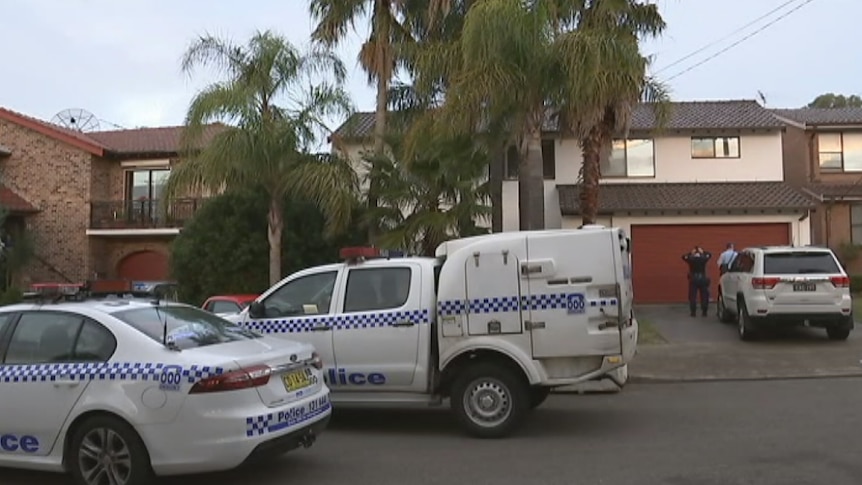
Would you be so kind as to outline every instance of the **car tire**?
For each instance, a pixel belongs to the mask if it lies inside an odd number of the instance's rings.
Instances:
[[[531,398],[530,389],[524,377],[514,370],[499,364],[484,362],[467,367],[457,376],[452,385],[451,400],[452,409],[460,425],[468,434],[478,438],[503,438],[513,433],[522,423],[531,407]]]
[[[545,387],[540,386],[536,387],[532,387],[530,390],[530,409],[534,409],[538,407],[545,402],[551,391],[551,387]]]
[[[851,331],[851,328],[841,327],[826,327],[827,335],[830,340],[838,340],[842,341],[847,339]]]
[[[750,317],[745,302],[740,299],[737,304],[738,308],[738,315],[737,322],[739,338],[744,341],[749,341],[754,340],[755,334],[750,321]]]
[[[143,442],[133,428],[120,419],[108,416],[98,416],[88,419],[78,427],[72,437],[68,451],[67,467],[78,485],[98,485],[112,482],[98,481],[108,473],[115,473],[120,479],[116,481],[121,485],[144,485],[153,483],[154,475],[151,467],[149,455]]]
[[[724,302],[723,294],[719,293],[717,300],[717,314],[718,318],[721,323],[730,323],[734,322],[734,314],[728,310]]]

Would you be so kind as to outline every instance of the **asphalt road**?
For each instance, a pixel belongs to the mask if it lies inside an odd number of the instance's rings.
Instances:
[[[271,485],[287,483],[323,485],[401,485],[462,484],[479,485],[566,484],[600,485],[632,484],[705,485],[759,484],[836,485],[862,483],[862,461],[858,459],[862,445],[861,378],[809,380],[672,384],[631,384],[619,395],[553,396],[533,415],[521,435],[507,440],[481,441],[462,437],[446,412],[345,412],[339,412],[329,431],[311,449],[298,451],[263,467],[213,475],[159,480],[162,485]],[[0,483],[7,485],[68,485],[72,482],[59,475],[0,470]]]

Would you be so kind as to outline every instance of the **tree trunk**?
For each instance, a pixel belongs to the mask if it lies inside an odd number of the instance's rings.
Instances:
[[[503,231],[503,198],[502,194],[504,163],[506,154],[505,145],[494,146],[489,161],[489,174],[491,213],[491,232],[498,233]]]
[[[377,81],[375,120],[373,135],[373,143],[374,159],[385,157],[385,144],[386,124],[388,105],[388,91],[390,82],[391,68],[390,49],[388,49],[386,43],[390,41],[387,22],[383,17],[389,15],[389,1],[375,0],[375,22],[377,22],[377,33],[375,53],[377,60],[378,72],[376,73]],[[379,180],[374,161],[371,167],[368,196],[368,208],[372,210],[377,208],[378,204]],[[369,220],[369,243],[376,246],[379,233],[378,220]]]
[[[531,131],[521,144],[519,166],[519,221],[521,230],[528,230],[545,229],[543,164],[541,142],[541,132],[539,128]]]
[[[579,195],[579,199],[583,225],[591,224],[595,224],[597,219],[599,202],[600,158],[604,139],[599,129],[595,128],[582,140],[583,170],[583,178]]]
[[[276,196],[272,196],[267,217],[268,221],[268,239],[270,252],[269,259],[269,275],[270,285],[273,285],[281,279],[282,253],[282,249],[281,245],[282,241],[283,225],[284,227],[282,202],[280,198]]]

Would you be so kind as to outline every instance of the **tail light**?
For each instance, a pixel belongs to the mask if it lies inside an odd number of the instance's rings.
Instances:
[[[313,367],[319,370],[323,369],[323,362],[321,358],[318,353],[316,351],[312,353],[311,362],[310,362]]]
[[[247,389],[266,385],[269,381],[272,371],[270,367],[265,365],[257,365],[233,371],[223,374],[203,379],[199,381],[189,391],[190,394],[218,392]]]
[[[775,287],[779,283],[780,279],[776,277],[754,277],[751,281],[753,289],[771,289]]]
[[[849,288],[850,284],[850,278],[847,276],[834,276],[829,279],[835,287],[842,288]]]

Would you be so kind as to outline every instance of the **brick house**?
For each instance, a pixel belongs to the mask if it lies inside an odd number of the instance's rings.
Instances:
[[[817,202],[818,208],[811,221],[812,243],[832,247],[854,273],[862,273],[862,258],[850,256],[848,249],[862,244],[862,108],[804,108],[800,109],[777,109],[772,112],[787,124],[784,140],[785,176],[787,181],[801,188]]]
[[[697,243],[717,256],[731,240],[739,247],[768,244],[810,244],[810,213],[816,206],[804,193],[784,180],[783,134],[786,124],[753,100],[673,101],[670,118],[663,131],[658,131],[651,107],[643,105],[636,106],[627,138],[620,134],[603,156],[598,224],[624,228],[633,238],[633,279],[638,303],[667,303],[685,301],[688,289],[680,256]],[[580,225],[578,174],[583,159],[577,140],[561,135],[549,121],[543,137],[545,212],[546,228],[574,228]],[[517,151],[507,150],[488,168],[492,186],[497,172],[497,199],[493,198],[495,231],[519,230],[518,177]],[[354,160],[370,147],[374,121],[373,113],[358,113],[335,131],[341,143],[338,149]],[[714,286],[718,280],[718,265],[710,265]]]
[[[167,207],[160,203],[162,187],[176,159],[182,127],[149,128],[81,133],[0,108],[0,204],[8,210],[10,223],[24,225],[34,242],[35,258],[22,276],[21,284],[37,281],[62,281],[77,282],[94,278],[122,278],[134,280],[162,280],[168,278],[169,244],[203,200],[197,198],[179,199]],[[219,127],[211,126],[206,136],[212,136]]]

